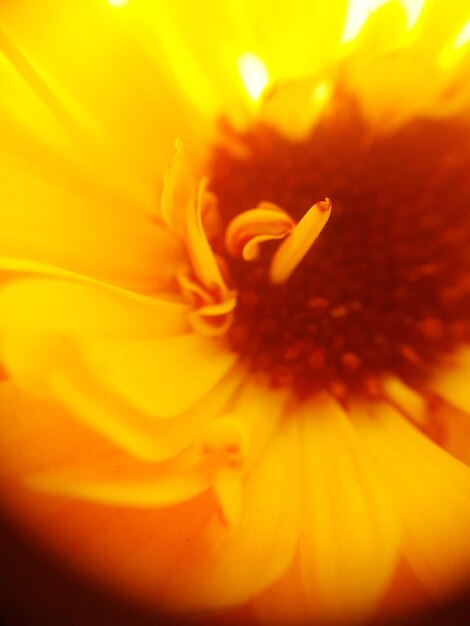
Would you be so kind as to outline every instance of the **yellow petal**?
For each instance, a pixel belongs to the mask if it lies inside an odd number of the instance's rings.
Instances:
[[[155,465],[146,464],[137,471],[121,466],[119,460],[113,459],[102,462],[90,462],[80,467],[60,471],[46,472],[28,477],[26,482],[29,486],[42,492],[82,499],[91,502],[98,502],[103,504],[150,508],[170,506],[191,499],[210,487],[209,477],[194,464],[188,453],[166,462]]]
[[[194,441],[204,424],[226,411],[244,376],[243,369],[231,372],[202,399],[189,410],[173,420],[158,421],[137,412],[99,387],[93,387],[93,381],[79,379],[75,381],[78,404],[73,406],[71,411],[51,399],[37,397],[20,390],[11,381],[0,384],[0,402],[3,418],[0,440],[2,467],[6,471],[23,477],[39,471],[54,471],[81,464],[86,466],[87,462],[103,456],[109,457],[121,465],[129,462],[120,451],[146,462],[164,461],[180,453]],[[48,391],[42,382],[42,392]],[[23,446],[26,439],[29,446]]]
[[[141,32],[141,38],[154,57],[167,59],[168,68],[191,102],[212,119],[222,112],[238,125],[246,123],[252,102],[237,71],[238,61],[250,52],[264,62],[274,83],[290,78],[308,75],[333,58],[338,50],[347,2],[343,0],[331,4],[294,0],[288,11],[273,11],[270,3],[263,0],[252,2],[230,0],[217,6],[210,0],[203,0],[195,7],[166,2],[159,3],[159,20],[154,19],[154,5],[151,0],[137,3],[135,13]],[[219,50],[219,54],[214,56],[213,49]],[[210,20],[200,18],[210,14]]]
[[[132,204],[124,202],[115,191],[101,190],[88,181],[72,176],[67,169],[65,160],[58,169],[51,162],[46,174],[36,170],[28,163],[0,154],[2,207],[0,215],[0,254],[59,266],[103,280],[142,291],[150,291],[159,287],[162,281],[161,276],[168,275],[168,267],[180,260],[182,256],[180,245]]]
[[[5,50],[5,46],[10,54],[15,54],[16,50],[4,32],[0,30],[0,48],[3,52],[0,58],[0,72],[2,88],[2,99],[0,105],[0,125],[2,140],[1,150],[4,155],[9,154],[32,164],[36,160],[38,169],[55,158],[62,159],[69,165],[75,158],[80,163],[80,152],[79,147],[74,141],[73,133],[68,126],[64,128],[65,119],[59,113],[52,102],[47,103],[39,95],[35,94],[9,59]],[[56,107],[60,107],[60,103],[55,103]]]
[[[389,399],[408,417],[415,421],[418,426],[426,426],[427,408],[426,402],[423,396],[413,389],[407,386],[404,382],[397,378],[391,376],[383,381],[383,387]]]
[[[69,334],[111,336],[136,336],[155,337],[181,333],[188,329],[187,321],[188,309],[184,304],[166,299],[149,297],[58,268],[12,259],[0,258],[0,279],[5,282],[0,288],[0,314],[4,331],[49,332],[53,334]]]
[[[115,177],[132,196],[153,212],[155,185],[160,183],[160,174],[163,170],[175,136],[181,135],[197,144],[202,130],[208,128],[196,110],[183,95],[168,69],[168,60],[162,55],[150,56],[143,46],[143,37],[131,13],[124,19],[104,1],[84,0],[78,5],[72,0],[46,0],[34,8],[27,3],[1,3],[0,14],[3,28],[10,39],[21,52],[45,87],[49,91],[81,132],[81,140],[92,156],[104,162],[112,163]],[[22,76],[32,90],[40,93],[36,82],[31,82],[29,74],[23,71]],[[48,23],[47,36],[37,27],[38,23]],[[159,44],[154,39],[154,49]]]
[[[158,418],[169,418],[184,412],[206,395],[231,368],[239,357],[229,351],[223,343],[201,337],[196,334],[187,334],[171,337],[163,337],[159,339],[146,339],[98,340],[82,346],[85,361],[91,371],[102,384],[143,412]]]
[[[417,116],[422,115],[434,106],[444,88],[442,78],[431,59],[417,55],[417,53],[405,49],[385,58],[380,57],[371,60],[366,55],[349,74],[353,88],[357,91],[360,104],[366,117],[379,132],[389,132]],[[370,80],[364,80],[366,73]],[[388,81],[383,81],[386,74]]]
[[[241,514],[242,498],[241,471],[244,465],[246,441],[238,441],[241,434],[246,440],[246,432],[235,419],[217,418],[208,424],[193,445],[174,458],[158,464],[144,464],[125,462],[117,455],[95,461],[91,459],[87,463],[79,462],[68,467],[51,470],[27,477],[27,484],[40,491],[109,504],[144,507],[161,507],[183,502],[194,497],[212,485],[222,511],[226,523],[235,524]]]
[[[386,405],[372,405],[355,410],[356,424],[372,453],[385,482],[385,488],[393,499],[403,527],[403,552],[416,574],[431,593],[437,597],[442,597],[467,580],[470,573],[470,549],[468,539],[468,531],[470,527],[470,470],[427,438],[398,414],[396,410]]]
[[[211,390],[189,409],[172,420],[160,420],[154,424],[154,437],[165,451],[165,456],[159,458],[166,458],[180,452],[196,439],[204,425],[221,415],[230,411],[234,401],[238,396],[240,387],[243,383],[246,376],[245,368],[236,366],[230,369],[227,373]]]
[[[432,390],[445,399],[446,401],[467,413],[470,411],[470,388],[469,384],[470,364],[470,349],[466,348],[461,350],[452,357],[451,361],[439,370],[429,384]]]
[[[440,66],[463,25],[470,17],[468,6],[459,0],[452,3],[452,8],[442,0],[426,0],[420,13],[419,3],[407,3],[409,7],[407,19],[399,4],[389,2],[373,14],[354,43],[356,50],[346,63],[345,79],[356,93],[364,113],[379,131],[389,131],[417,116],[441,116],[467,113],[470,96],[466,81],[461,79],[467,74],[468,61],[455,68]],[[413,23],[419,18],[416,24],[408,31],[410,16]]]
[[[9,370],[23,393],[32,394],[37,397],[63,405],[79,420],[94,431],[103,436],[114,445],[143,460],[152,460],[161,454],[161,445],[150,437],[153,421],[125,402],[119,395],[108,390],[98,383],[82,361],[79,349],[71,342],[57,341],[24,332],[17,335],[12,334],[3,343],[3,354]]]
[[[249,467],[256,463],[259,457],[269,445],[279,427],[281,421],[286,412],[290,395],[288,390],[282,389],[273,389],[252,379],[248,378],[244,383],[230,410],[236,415],[245,426],[250,435],[250,444],[247,462]]]
[[[303,77],[311,74],[334,58],[338,52],[339,45],[346,12],[347,2],[343,0],[328,4],[320,1],[300,0],[293,0],[288,10],[272,11],[272,3],[267,0],[258,0],[254,3],[244,2],[247,22],[250,26],[250,32],[254,33],[253,51],[261,57],[267,66],[274,84],[286,79]]]
[[[465,0],[426,0],[421,16],[416,28],[418,40],[417,45],[424,55],[431,56],[437,56],[438,51],[450,40],[456,37],[463,25],[470,17],[470,12],[468,4]]]
[[[328,66],[320,71],[316,71],[313,75],[310,71],[307,78],[288,80],[273,87],[262,100],[259,112],[260,119],[272,126],[289,138],[295,141],[304,139],[320,117],[326,111],[330,101],[332,90],[331,88],[336,76],[337,68]]]
[[[165,173],[159,212],[165,224],[181,239],[185,239],[186,227],[186,219],[188,214],[195,202],[196,192],[196,183],[189,165],[185,151],[182,142],[178,139],[175,143],[175,148],[173,157]]]
[[[155,419],[170,418],[187,411],[206,396],[228,372],[236,360],[236,356],[196,336],[189,335],[159,340],[81,341],[77,344],[72,341],[35,333],[17,332],[3,338],[2,347],[3,355],[7,368],[24,391],[42,397],[51,398],[67,406],[74,415],[121,447],[140,457],[152,459],[166,449],[148,437]]]
[[[403,45],[407,35],[405,11],[399,2],[387,2],[371,15],[360,34],[353,43],[355,47],[354,53],[346,62],[345,79],[355,93],[365,116],[379,132],[387,132],[404,123],[427,107],[437,98],[439,91],[439,77],[433,59],[419,53],[416,49]]]
[[[246,480],[243,495],[244,505],[240,521],[235,526],[226,527],[215,516],[189,544],[178,562],[178,568],[168,580],[168,593],[176,608],[183,609],[190,607],[219,607],[238,604],[258,593],[282,575],[289,565],[294,555],[298,525],[298,435],[294,421],[286,421]]]
[[[305,600],[310,616],[333,621],[339,619],[350,621],[361,620],[372,613],[386,590],[396,565],[399,552],[399,525],[395,511],[382,482],[378,478],[375,464],[355,432],[348,417],[334,401],[327,397],[320,397],[302,409],[303,431],[302,461],[305,474],[302,515],[302,527],[299,546],[301,574]]]
[[[243,490],[240,472],[236,471],[232,469],[222,468],[216,474],[214,481],[214,491],[219,504],[223,520],[228,526],[235,526],[239,521],[242,513],[243,501]]]
[[[453,405],[445,401],[439,402],[434,401],[430,414],[431,429],[433,425],[437,432],[437,443],[453,456],[470,467],[470,413],[460,410]]]

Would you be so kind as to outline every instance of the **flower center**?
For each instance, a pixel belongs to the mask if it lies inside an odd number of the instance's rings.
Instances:
[[[219,207],[226,227],[237,215],[265,201],[276,203],[297,220],[316,202],[331,197],[333,209],[328,223],[310,250],[286,282],[274,284],[269,279],[269,266],[278,242],[263,242],[259,257],[251,262],[226,256],[238,295],[234,320],[228,335],[232,348],[247,359],[252,369],[266,371],[273,386],[291,385],[301,398],[326,387],[340,399],[356,393],[379,394],[381,378],[388,374],[397,376],[408,384],[420,388],[447,354],[470,339],[469,307],[470,303],[470,131],[460,120],[414,120],[389,135],[375,135],[352,102],[340,98],[304,141],[290,141],[266,126],[259,124],[235,138],[244,149],[237,151],[224,146],[216,148],[211,169],[211,187],[219,199]]]

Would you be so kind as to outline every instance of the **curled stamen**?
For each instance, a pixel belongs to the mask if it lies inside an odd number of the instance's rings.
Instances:
[[[213,297],[200,285],[200,283],[193,279],[184,272],[180,272],[177,276],[177,279],[181,292],[194,308],[209,304],[213,301]]]
[[[175,145],[175,153],[165,175],[160,207],[160,216],[167,226],[184,244],[193,269],[194,273],[203,287],[210,290],[215,289],[222,291],[228,290],[216,257],[209,242],[209,234],[217,233],[218,225],[217,199],[214,194],[208,190],[208,181],[204,178],[197,185],[193,176],[181,140],[176,140]]]
[[[326,224],[330,216],[332,205],[330,199],[326,198],[324,201],[320,201],[313,205],[278,248],[272,259],[270,267],[270,279],[272,283],[277,284],[285,282],[291,275],[307,253],[318,236]]]
[[[215,255],[208,240],[204,227],[202,216],[206,211],[206,207],[207,203],[213,204],[213,195],[207,189],[208,183],[207,179],[202,179],[199,185],[196,198],[196,202],[192,210],[188,214],[187,220],[186,243],[189,256],[195,273],[202,285],[209,289],[216,288],[222,291],[228,291],[228,288],[223,277]]]
[[[233,321],[233,311],[236,305],[236,297],[231,300],[226,300],[217,304],[204,306],[192,311],[188,315],[188,320],[192,327],[199,333],[209,337],[219,337],[224,335],[229,329]]]
[[[160,216],[170,229],[184,244],[192,269],[178,274],[177,279],[181,292],[194,308],[188,315],[188,321],[197,332],[212,337],[220,336],[226,333],[232,323],[233,313],[236,303],[236,294],[227,284],[227,270],[223,261],[214,252],[209,241],[212,234],[216,235],[220,227],[216,196],[208,190],[208,180],[203,178],[197,186],[190,169],[181,140],[177,140],[175,146],[175,154],[165,176],[160,209]]]
[[[235,217],[230,223],[226,231],[225,244],[229,253],[234,256],[241,257],[247,261],[255,260],[259,255],[259,246],[262,242],[275,239],[282,239],[291,232],[295,225],[295,221],[281,208],[270,202],[260,202],[257,208],[245,211]]]
[[[213,337],[221,336],[225,334],[231,326],[233,319],[233,312],[235,308],[237,300],[235,291],[213,292],[207,291],[200,283],[184,273],[180,273],[177,278],[181,291],[194,308],[188,315],[188,321],[195,331],[206,336]]]

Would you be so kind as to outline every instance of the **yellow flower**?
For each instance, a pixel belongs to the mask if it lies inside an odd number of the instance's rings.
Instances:
[[[467,1],[377,2],[257,2],[45,1],[34,3],[8,0],[0,6],[1,91],[0,354],[5,372],[0,388],[3,424],[0,432],[2,500],[19,525],[84,575],[145,606],[190,614],[245,608],[244,618],[271,624],[352,622],[444,599],[470,581],[469,323],[469,81],[470,14]]]

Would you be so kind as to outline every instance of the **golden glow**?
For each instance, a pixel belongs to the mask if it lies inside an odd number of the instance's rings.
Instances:
[[[418,21],[421,15],[423,9],[426,3],[426,0],[401,0],[401,3],[405,11],[406,17],[406,25],[408,30],[412,29]]]
[[[458,34],[455,39],[451,41],[449,45],[445,46],[438,57],[438,65],[442,70],[446,70],[454,65],[469,51],[470,35],[470,19],[463,27]]]
[[[398,2],[404,9],[406,16],[406,26],[409,31],[415,25],[419,18],[425,4],[425,0],[349,0],[348,11],[342,38],[342,42],[347,43],[355,39],[361,30],[364,24],[371,15],[374,12],[391,1]]]
[[[251,99],[255,101],[259,100],[261,95],[269,81],[269,75],[266,66],[260,58],[251,53],[245,53],[238,58],[238,68],[243,84]]]
[[[0,33],[0,171],[0,245],[0,353],[9,377],[0,384],[0,490],[4,504],[59,561],[80,569],[88,579],[156,610],[207,612],[208,621],[236,621],[249,608],[262,624],[362,623],[391,609],[403,611],[417,587],[424,598],[445,598],[470,562],[468,476],[453,449],[468,461],[470,349],[428,384],[442,414],[428,415],[428,398],[398,380],[387,380],[381,402],[351,402],[351,410],[334,400],[329,391],[297,405],[288,388],[269,389],[228,346],[227,334],[237,295],[211,242],[224,241],[214,197],[201,178],[211,145],[221,139],[215,122],[223,115],[239,133],[259,120],[301,143],[326,111],[335,124],[336,87],[340,80],[357,101],[372,138],[426,114],[447,115],[457,93],[455,111],[467,113],[470,94],[464,80],[470,41],[469,0],[427,0],[426,24],[405,33],[406,45],[396,49],[394,36],[418,25],[425,0],[294,1],[283,14],[280,3],[200,0],[194,3],[151,0],[47,0],[24,12],[0,1],[0,19],[8,35]],[[227,229],[228,251],[251,261],[263,241],[278,238],[269,277],[277,283],[287,280],[327,221],[331,204],[325,200],[297,224],[268,201],[235,217]],[[183,138],[189,157],[183,160],[180,141],[166,176],[159,209],[160,183],[175,133]],[[228,133],[226,147],[242,158],[248,148]],[[354,41],[369,17],[379,18],[353,46],[338,44]],[[435,71],[444,51],[456,71]],[[449,447],[446,451],[425,437],[435,429]],[[404,7],[395,24],[380,7]],[[450,18],[459,2],[464,19]],[[341,160],[324,150],[333,167]],[[50,29],[36,29],[40,16]]]
[[[470,42],[470,19],[464,26],[454,41],[452,45],[453,49],[460,49]]]
[[[313,91],[312,96],[312,100],[317,106],[323,107],[331,96],[331,87],[325,80],[317,85]]]

